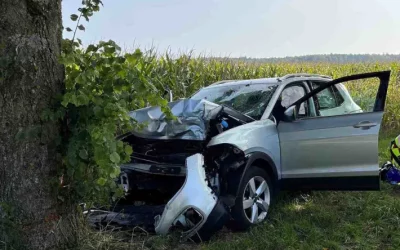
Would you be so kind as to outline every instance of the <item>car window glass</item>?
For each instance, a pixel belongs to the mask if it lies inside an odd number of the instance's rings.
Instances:
[[[282,91],[281,96],[281,104],[286,108],[290,106],[295,102],[301,98],[306,94],[304,87],[297,85],[291,85],[293,86],[289,86]],[[299,115],[306,115],[306,103],[302,103],[298,112]]]
[[[330,87],[332,88],[332,89],[335,96],[336,102],[337,102],[337,106],[339,106],[343,104],[344,100],[344,99],[341,93],[339,92],[338,88],[339,87],[335,85]]]
[[[223,84],[219,86],[208,88],[203,88],[191,97],[191,99],[198,100],[206,99],[205,100],[231,108],[239,112],[258,120],[260,119],[264,111],[277,87],[277,85],[269,84],[256,83],[252,84]]]
[[[340,93],[336,92],[335,94],[335,89],[337,90],[335,86],[331,86],[327,88],[316,94],[316,100],[318,103],[319,109],[322,110],[335,108],[339,106],[341,106],[340,105],[337,99],[337,96],[340,96]],[[316,82],[312,82],[312,88],[315,89],[321,86],[322,83]]]
[[[373,112],[375,100],[379,85],[379,78],[367,78],[369,79],[356,80],[339,83],[321,91],[313,96],[318,116],[333,116],[353,114],[364,112]]]

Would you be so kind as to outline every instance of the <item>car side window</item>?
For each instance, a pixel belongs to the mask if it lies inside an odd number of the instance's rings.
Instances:
[[[306,91],[304,87],[298,84],[294,84],[296,85],[290,85],[283,90],[281,94],[281,104],[286,108],[290,106],[305,95]],[[307,116],[309,112],[308,111],[307,102],[303,102],[300,106],[298,113],[298,115],[303,117]]]
[[[338,106],[342,105],[344,103],[344,99],[342,95],[339,91],[336,85],[332,86],[331,85],[334,95],[335,93],[335,98]]]
[[[379,78],[366,78],[368,79],[352,80],[335,84],[320,91],[307,100],[314,100],[317,116],[335,116],[352,114],[372,112],[375,104],[376,95],[380,83]],[[318,87],[318,82],[311,84],[313,89],[323,86],[324,82],[320,82]]]
[[[316,98],[314,99],[319,109],[319,110],[323,110],[336,108],[340,106],[344,101],[343,97],[341,95],[338,90],[336,86],[331,86],[327,88],[316,94]],[[312,88],[315,89],[319,88],[323,83],[321,82],[311,82]]]

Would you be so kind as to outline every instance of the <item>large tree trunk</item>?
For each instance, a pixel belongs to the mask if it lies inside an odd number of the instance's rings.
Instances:
[[[16,135],[19,130],[41,125],[41,112],[48,107],[55,96],[63,91],[63,68],[57,61],[60,54],[62,30],[61,11],[61,0],[0,0],[0,224],[0,249],[10,249],[10,244],[28,249],[45,249],[58,248],[62,238],[64,223],[57,209],[57,195],[51,190],[51,181],[56,178],[56,171],[60,164],[53,143],[54,139],[59,136],[60,124],[56,123],[46,126],[40,138],[36,138],[26,141],[17,140]]]

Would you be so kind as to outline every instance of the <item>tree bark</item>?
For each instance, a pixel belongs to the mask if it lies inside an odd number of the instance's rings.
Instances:
[[[48,108],[54,98],[63,91],[63,82],[64,74],[63,67],[57,62],[61,51],[62,24],[61,15],[61,0],[0,0],[0,224],[0,249],[11,249],[17,247],[33,249],[48,249],[59,248],[62,241],[66,239],[63,235],[67,223],[62,218],[57,208],[57,195],[52,190],[52,182],[56,177],[56,172],[62,161],[58,158],[53,143],[55,138],[59,135],[60,123],[41,124],[41,114],[44,109]],[[19,130],[35,127],[42,129],[42,135],[26,141],[15,139]]]

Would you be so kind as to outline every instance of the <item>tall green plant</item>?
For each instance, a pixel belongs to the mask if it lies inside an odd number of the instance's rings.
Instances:
[[[122,190],[116,186],[115,178],[119,176],[120,170],[119,165],[129,161],[132,147],[116,139],[117,135],[133,129],[136,125],[129,115],[129,111],[142,107],[148,104],[161,106],[166,113],[170,114],[167,108],[167,100],[160,97],[161,93],[148,79],[148,67],[152,64],[146,64],[144,56],[140,50],[130,53],[121,54],[121,48],[113,41],[103,41],[83,47],[80,39],[75,39],[77,29],[82,31],[86,28],[80,22],[82,17],[87,20],[92,14],[100,9],[101,0],[88,0],[83,2],[83,7],[79,9],[79,15],[71,15],[71,20],[76,21],[76,27],[72,39],[63,39],[63,49],[60,61],[65,66],[65,93],[60,99],[60,104],[53,111],[44,113],[43,119],[64,119],[65,129],[60,145],[64,157],[63,160],[64,166],[59,173],[62,178],[62,185],[60,199],[72,197],[74,201],[81,200],[88,202],[107,202],[111,193],[116,197],[122,194]],[[66,31],[73,31],[70,27]]]

